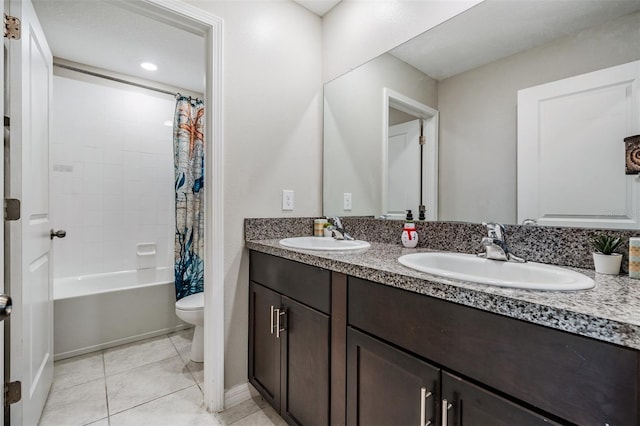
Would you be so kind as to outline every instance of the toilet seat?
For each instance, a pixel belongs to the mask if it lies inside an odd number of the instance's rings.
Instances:
[[[188,311],[195,311],[204,309],[204,292],[193,294],[185,297],[177,301],[175,305],[177,310]]]

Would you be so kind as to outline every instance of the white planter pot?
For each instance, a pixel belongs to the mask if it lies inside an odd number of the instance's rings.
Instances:
[[[593,253],[593,257],[595,268],[596,273],[615,275],[619,274],[621,265],[622,258],[622,254],[616,253],[609,255],[605,255],[601,253]]]

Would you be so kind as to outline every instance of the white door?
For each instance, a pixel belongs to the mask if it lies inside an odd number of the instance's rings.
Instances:
[[[0,111],[3,118],[5,115],[6,92],[4,82],[6,64],[4,59],[7,53],[7,40],[5,40],[4,49],[4,53],[0,59],[0,88],[2,94],[1,98],[4,100],[0,104]],[[5,365],[4,344],[4,323],[0,323],[0,357],[2,368],[0,371],[0,383],[4,384],[4,369]],[[0,227],[0,236],[3,242],[0,246],[0,259],[4,259],[0,263],[0,277],[4,277],[4,265],[5,261],[4,252],[4,227]],[[2,192],[4,197],[4,150],[0,150],[0,174],[3,178]],[[5,289],[5,283],[3,278],[0,282],[0,293],[4,293]],[[4,408],[4,392],[0,392],[0,402]],[[4,4],[4,0],[0,0],[0,9],[5,11]]]
[[[640,61],[629,63],[525,89],[518,92],[518,152],[517,156],[518,184],[518,222],[534,218],[540,225],[640,229],[640,180],[638,176],[625,175],[625,149],[624,138],[640,133],[640,99],[639,95]]]
[[[9,98],[10,134],[8,187],[9,197],[20,199],[22,204],[20,221],[9,222],[7,238],[9,242],[8,251],[9,292],[13,299],[13,312],[11,317],[9,346],[10,380],[22,381],[22,400],[11,406],[11,425],[37,425],[53,379],[53,314],[49,201],[49,183],[48,179],[50,112],[52,73],[52,56],[30,0],[9,0],[9,14],[20,19],[22,32],[20,41],[9,41]]]
[[[420,146],[419,142],[420,132],[420,119],[389,127],[388,142],[388,156],[387,209],[386,214],[392,217],[404,218],[407,209],[411,209],[416,220],[418,216],[418,207],[420,203]]]

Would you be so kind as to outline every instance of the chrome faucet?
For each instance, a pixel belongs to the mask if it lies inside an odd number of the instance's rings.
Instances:
[[[332,217],[327,219],[333,224],[334,228],[331,232],[333,237],[338,240],[354,240],[354,238],[347,233],[343,226],[340,218],[336,216],[337,217]]]
[[[490,259],[504,261],[510,261],[523,263],[527,261],[519,257],[514,254],[508,245],[506,239],[505,229],[503,225],[496,223],[489,223],[483,222],[483,225],[487,227],[488,236],[482,238],[481,242],[485,250],[484,254],[479,252],[478,256]]]

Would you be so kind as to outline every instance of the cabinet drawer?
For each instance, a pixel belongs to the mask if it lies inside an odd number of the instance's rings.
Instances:
[[[569,421],[579,424],[638,424],[639,398],[638,390],[639,372],[637,351],[464,306],[355,278],[349,276],[348,289],[348,323],[463,375]]]
[[[251,250],[250,261],[250,280],[260,284],[273,290],[314,308],[326,314],[330,313],[330,291],[331,276],[329,271],[323,269]]]

